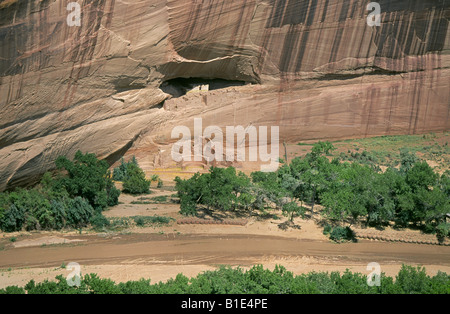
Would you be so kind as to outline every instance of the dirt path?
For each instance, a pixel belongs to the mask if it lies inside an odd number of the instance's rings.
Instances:
[[[334,257],[342,261],[375,262],[395,262],[444,265],[450,266],[450,247],[363,241],[356,243],[335,244],[330,242],[299,240],[268,236],[242,235],[223,235],[129,234],[107,239],[96,236],[88,236],[90,240],[81,242],[37,247],[25,247],[5,250],[0,253],[0,268],[17,267],[29,267],[58,266],[65,262],[73,261],[82,264],[107,264],[125,262],[132,260],[139,260],[143,263],[162,262],[176,264],[247,264],[256,262],[265,256],[273,255],[280,256],[299,256]]]

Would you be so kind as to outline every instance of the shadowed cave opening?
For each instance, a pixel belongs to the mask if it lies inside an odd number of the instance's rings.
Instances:
[[[165,81],[160,87],[161,90],[175,98],[180,97],[189,93],[194,92],[201,92],[222,89],[230,87],[239,86],[243,86],[250,83],[244,81],[234,80],[216,79],[194,78],[177,78]]]

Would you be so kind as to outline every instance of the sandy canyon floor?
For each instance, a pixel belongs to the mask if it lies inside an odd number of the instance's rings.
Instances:
[[[386,229],[382,230],[354,228],[358,239],[356,243],[333,243],[323,234],[318,213],[310,212],[305,219],[297,217],[287,231],[279,227],[287,220],[278,212],[271,213],[265,218],[258,216],[242,217],[236,214],[218,217],[217,213],[205,213],[204,218],[193,221],[185,218],[179,214],[179,205],[168,201],[162,204],[149,204],[138,197],[121,194],[120,204],[103,213],[108,219],[119,221],[135,216],[161,216],[173,218],[169,224],[157,224],[141,227],[131,224],[120,229],[99,231],[89,230],[62,232],[2,233],[0,240],[0,288],[12,285],[24,286],[31,278],[38,282],[48,279],[53,280],[59,273],[66,277],[72,271],[65,266],[74,261],[80,265],[82,274],[97,273],[100,277],[109,278],[117,282],[150,278],[153,283],[170,279],[181,273],[189,277],[194,276],[203,271],[216,269],[220,265],[240,266],[244,269],[256,264],[272,269],[278,264],[297,274],[313,271],[343,271],[347,269],[365,274],[371,271],[366,269],[369,262],[380,263],[381,271],[394,277],[403,263],[424,266],[430,276],[442,270],[450,274],[450,248],[448,241],[438,246],[435,236],[422,234],[418,231]],[[148,198],[165,195],[170,201],[173,191],[163,189],[154,191]]]

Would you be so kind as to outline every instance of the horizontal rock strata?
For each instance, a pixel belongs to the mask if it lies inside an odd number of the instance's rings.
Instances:
[[[364,137],[393,134],[414,134],[449,129],[450,87],[450,2],[441,0],[380,0],[381,26],[370,27],[367,23],[369,1],[349,0],[147,0],[143,1],[81,0],[81,26],[67,25],[67,0],[2,0],[0,7],[0,190],[34,182],[46,171],[53,168],[58,155],[73,156],[77,149],[92,152],[114,164],[123,156],[136,155],[146,171],[180,167],[170,156],[171,147],[176,140],[171,138],[171,130],[180,124],[192,127],[194,118],[202,117],[204,126],[280,126],[280,142]],[[185,94],[187,85],[197,79],[204,84],[218,87],[196,93]],[[250,168],[255,165],[235,163],[239,167]]]

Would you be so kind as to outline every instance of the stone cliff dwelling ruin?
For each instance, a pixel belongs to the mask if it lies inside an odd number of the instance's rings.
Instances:
[[[190,94],[201,93],[216,90],[223,89],[236,86],[242,86],[246,84],[246,82],[220,79],[189,78],[175,78],[177,79],[172,79],[165,82],[161,85],[160,89],[169,94],[173,97],[180,97],[184,95]]]

